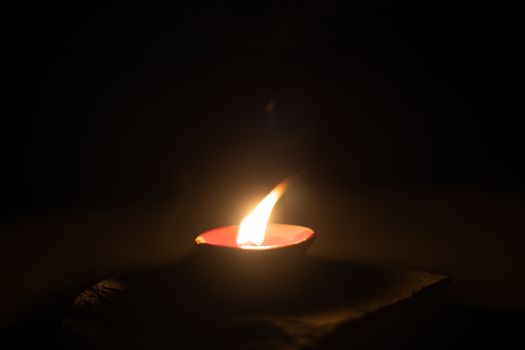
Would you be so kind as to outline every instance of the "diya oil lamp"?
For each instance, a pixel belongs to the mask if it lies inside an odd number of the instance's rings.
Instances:
[[[256,300],[259,304],[282,297],[299,278],[304,272],[301,268],[305,253],[312,243],[315,236],[314,231],[310,228],[296,225],[269,223],[270,216],[275,205],[286,189],[288,182],[283,182],[274,188],[240,224],[212,229],[200,234],[195,240],[198,246],[201,264],[200,271],[210,283],[211,287],[224,296],[231,297],[237,301],[241,299],[245,301]]]

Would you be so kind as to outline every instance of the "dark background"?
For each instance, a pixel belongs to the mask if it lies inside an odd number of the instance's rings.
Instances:
[[[501,1],[490,5],[447,3],[420,4],[323,2],[313,3],[268,2],[243,8],[209,4],[135,5],[39,5],[11,10],[4,35],[5,100],[2,127],[2,209],[4,281],[11,286],[3,299],[9,306],[7,321],[35,313],[37,300],[47,300],[72,284],[83,284],[112,273],[152,263],[146,257],[127,263],[138,245],[145,246],[142,256],[155,251],[154,263],[173,260],[173,252],[158,242],[186,245],[199,230],[238,222],[250,205],[288,175],[302,174],[281,205],[280,220],[312,225],[320,233],[315,253],[337,258],[433,271],[453,276],[450,298],[455,306],[476,308],[476,316],[461,310],[461,327],[482,315],[503,322],[517,318],[515,312],[523,311],[523,173],[521,164],[524,145],[520,120],[523,116],[523,60],[517,9]],[[145,239],[140,232],[158,229],[147,214],[138,227],[133,223],[146,212],[160,213],[174,222],[162,226],[166,232]],[[129,225],[137,230],[128,240]],[[106,227],[100,235],[100,219]]]
[[[184,172],[216,159],[225,166],[237,166],[236,161],[246,155],[285,173],[308,170],[339,184],[408,185],[471,187],[524,191],[520,160],[523,143],[518,122],[524,111],[521,103],[522,55],[514,9],[505,5],[453,5],[341,4],[333,2],[288,5],[271,2],[251,8],[227,8],[222,5],[122,6],[41,6],[19,13],[8,34],[15,47],[6,50],[15,98],[3,129],[7,137],[5,168],[8,208],[15,211],[88,200],[141,193],[161,195],[167,191],[177,192],[177,178]],[[272,113],[267,112],[268,103],[275,105]]]

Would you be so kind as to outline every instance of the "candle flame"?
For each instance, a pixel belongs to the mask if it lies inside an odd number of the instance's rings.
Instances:
[[[275,187],[257,206],[250,214],[243,219],[238,230],[237,243],[240,246],[251,246],[255,245],[260,246],[263,244],[270,215],[275,205],[286,189],[286,183],[284,182]]]

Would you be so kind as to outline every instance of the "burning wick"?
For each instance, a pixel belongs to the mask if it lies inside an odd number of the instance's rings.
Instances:
[[[277,224],[269,224],[269,219],[275,205],[283,194],[287,186],[287,182],[285,181],[276,186],[257,206],[249,215],[244,218],[239,226],[235,225],[213,229],[200,234],[195,240],[199,246],[210,246],[250,250],[265,250],[289,247],[299,245],[304,243],[308,246],[314,236],[314,231],[309,228],[297,225]]]
[[[251,213],[242,220],[237,236],[237,244],[242,247],[253,245],[260,246],[263,244],[265,237],[270,216],[275,205],[282,195],[286,187],[284,183],[281,183],[272,190],[257,206]]]

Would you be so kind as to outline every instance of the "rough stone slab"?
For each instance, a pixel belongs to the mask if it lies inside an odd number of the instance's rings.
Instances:
[[[189,258],[187,262],[160,270],[139,273],[117,279],[103,281],[81,293],[76,299],[70,316],[62,322],[71,342],[75,347],[120,348],[125,346],[133,348],[198,348],[263,349],[342,348],[418,348],[420,337],[430,332],[434,323],[438,321],[448,282],[448,277],[423,272],[396,270],[311,258],[304,263],[304,274],[288,284],[277,302],[248,306],[219,299],[199,279],[199,273]],[[220,287],[235,294],[234,285]]]

